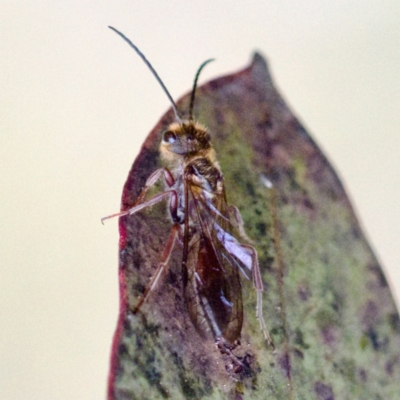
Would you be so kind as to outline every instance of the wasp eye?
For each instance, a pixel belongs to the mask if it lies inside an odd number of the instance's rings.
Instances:
[[[172,131],[171,131],[168,130],[163,133],[163,141],[171,144],[175,142],[176,138],[176,134]]]

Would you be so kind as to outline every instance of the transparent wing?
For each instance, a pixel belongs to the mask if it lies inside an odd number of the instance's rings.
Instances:
[[[231,344],[240,336],[243,320],[242,294],[238,268],[238,261],[233,258],[222,245],[218,235],[229,230],[230,223],[228,209],[224,193],[210,197],[207,192],[200,190],[198,186],[192,186],[188,180],[186,192],[187,215],[185,226],[183,264],[186,268],[185,295],[189,313],[194,324],[201,333],[211,332],[215,338],[222,337]]]

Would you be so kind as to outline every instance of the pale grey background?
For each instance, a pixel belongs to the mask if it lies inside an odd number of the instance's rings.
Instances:
[[[107,1],[0,1],[0,163],[1,167],[0,204],[1,241],[0,246],[0,399],[103,399],[105,395],[110,346],[118,311],[117,257],[117,220],[100,225],[100,217],[118,210],[122,187],[132,162],[144,138],[169,106],[167,99],[145,66],[129,47],[106,26],[113,25],[130,37],[145,52],[176,99],[190,89],[197,66],[210,56],[218,59],[202,73],[201,82],[237,70],[248,64],[252,50],[258,49],[267,56],[276,82],[293,109],[328,155],[344,182],[370,239],[394,289],[400,290],[399,249],[400,223],[399,199],[400,145],[400,1],[293,1]]]

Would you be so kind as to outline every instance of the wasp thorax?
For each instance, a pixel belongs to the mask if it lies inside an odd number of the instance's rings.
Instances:
[[[190,157],[203,154],[211,148],[210,136],[205,128],[199,124],[189,121],[185,121],[181,124],[177,123],[172,123],[167,130],[163,132],[161,145],[160,146],[160,150],[164,157],[169,158],[173,157],[175,155]]]

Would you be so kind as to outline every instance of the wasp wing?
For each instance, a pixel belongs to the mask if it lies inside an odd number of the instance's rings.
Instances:
[[[238,262],[225,248],[218,237],[223,232],[228,232],[230,224],[229,214],[224,191],[220,194],[211,194],[186,180],[185,196],[187,208],[185,224],[184,247],[183,261],[185,281],[185,297],[191,319],[201,334],[206,335],[210,330],[215,338],[223,337],[228,343],[232,343],[240,336],[243,320],[242,294],[238,268]]]

